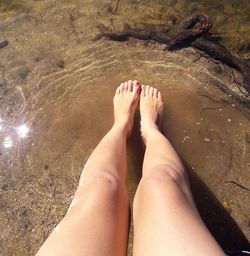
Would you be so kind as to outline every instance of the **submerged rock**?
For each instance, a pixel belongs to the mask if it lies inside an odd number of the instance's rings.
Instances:
[[[3,40],[5,41],[0,42],[0,48],[2,48],[6,47],[9,43],[7,40]]]

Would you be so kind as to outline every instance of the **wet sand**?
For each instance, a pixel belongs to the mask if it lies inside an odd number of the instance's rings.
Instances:
[[[60,221],[66,212],[78,183],[79,176],[86,160],[99,141],[112,125],[112,99],[116,86],[122,81],[133,79],[158,87],[162,92],[166,103],[161,129],[174,145],[188,168],[193,191],[201,214],[208,227],[224,249],[243,249],[249,245],[250,235],[250,207],[249,200],[250,192],[236,184],[250,188],[250,146],[249,111],[219,89],[226,84],[237,93],[231,68],[199,56],[197,52],[191,48],[169,53],[162,50],[164,46],[144,43],[136,40],[121,43],[104,40],[91,41],[98,33],[97,25],[101,23],[119,28],[129,21],[130,25],[142,26],[146,21],[158,24],[162,21],[175,29],[173,14],[178,18],[189,16],[184,12],[179,16],[181,8],[185,7],[185,1],[155,1],[152,5],[138,1],[122,1],[116,13],[112,14],[113,5],[108,1],[85,1],[84,5],[78,1],[63,1],[59,4],[53,1],[25,1],[21,4],[12,0],[8,5],[1,1],[0,41],[8,39],[10,43],[7,47],[0,49],[0,119],[0,208],[0,250],[3,255],[31,255],[35,253],[52,230]],[[140,116],[136,115],[135,128],[131,138],[128,143],[128,162],[129,174],[127,184],[131,201],[139,181],[144,150],[138,126]],[[235,10],[235,25],[248,17],[238,17]],[[132,231],[127,255],[132,255]],[[237,80],[242,81],[241,75],[234,70]],[[228,13],[237,7],[228,5]],[[248,51],[239,53],[248,57]],[[174,8],[166,9],[172,4]]]

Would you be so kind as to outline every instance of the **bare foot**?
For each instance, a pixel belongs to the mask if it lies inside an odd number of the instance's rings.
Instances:
[[[163,106],[162,96],[160,92],[156,88],[149,86],[141,85],[140,103],[141,123],[141,130],[142,136],[146,142],[146,140],[148,136],[153,130],[158,129],[157,125],[156,123],[160,113],[162,112]]]
[[[130,80],[128,81],[120,84],[120,85],[117,89],[113,100],[114,106],[114,125],[122,125],[125,129],[127,136],[129,136],[132,130],[134,118],[134,114],[136,109],[138,105],[139,99],[140,86],[139,82],[135,80],[135,81]]]

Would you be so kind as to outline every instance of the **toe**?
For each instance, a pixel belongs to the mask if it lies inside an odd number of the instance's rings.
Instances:
[[[149,92],[149,96],[153,97],[154,93],[154,88],[152,87],[150,87]]]
[[[121,83],[119,87],[120,91],[120,95],[123,91],[124,89],[124,83]]]
[[[141,85],[141,96],[144,97],[146,96],[145,91],[146,88],[145,85]]]
[[[145,94],[147,96],[151,95],[150,94],[150,86],[148,85],[146,85]]]
[[[124,85],[123,90],[125,93],[128,89],[128,82],[125,82]]]
[[[116,90],[116,95],[119,95],[120,93],[120,86],[118,86]]]
[[[137,93],[139,89],[140,86],[138,81],[136,80],[132,82],[132,91],[135,93]]]
[[[158,90],[155,88],[154,87],[153,95],[156,99],[158,95]]]
[[[133,83],[134,86],[138,86],[139,88],[140,84],[138,80],[134,80]]]
[[[161,102],[162,100],[162,95],[160,91],[158,91],[158,93],[157,97]]]

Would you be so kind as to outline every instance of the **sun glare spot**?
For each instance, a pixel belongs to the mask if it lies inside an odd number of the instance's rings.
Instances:
[[[17,135],[22,138],[28,137],[27,136],[29,132],[29,128],[25,125],[22,125],[16,128]]]
[[[5,137],[3,141],[3,144],[4,148],[11,148],[13,146],[13,142],[11,138],[9,137]]]

